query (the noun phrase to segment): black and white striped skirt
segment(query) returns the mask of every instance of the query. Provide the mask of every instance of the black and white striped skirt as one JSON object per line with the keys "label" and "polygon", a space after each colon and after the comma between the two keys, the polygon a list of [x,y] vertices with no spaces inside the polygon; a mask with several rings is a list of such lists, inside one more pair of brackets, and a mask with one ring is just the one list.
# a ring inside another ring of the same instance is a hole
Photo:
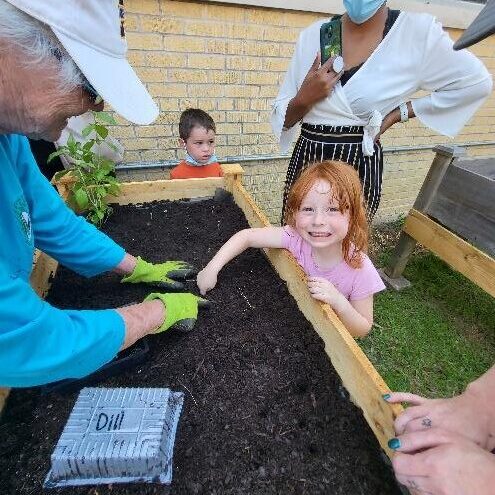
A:
{"label": "black and white striped skirt", "polygon": [[363,126],[338,126],[316,125],[303,123],[300,136],[296,144],[288,167],[284,192],[282,219],[284,214],[287,197],[290,189],[302,170],[313,163],[328,160],[334,160],[343,161],[351,165],[357,170],[362,183],[368,220],[371,221],[380,203],[382,182],[383,164],[383,151],[379,141],[374,144],[374,154],[369,157],[362,154]]}

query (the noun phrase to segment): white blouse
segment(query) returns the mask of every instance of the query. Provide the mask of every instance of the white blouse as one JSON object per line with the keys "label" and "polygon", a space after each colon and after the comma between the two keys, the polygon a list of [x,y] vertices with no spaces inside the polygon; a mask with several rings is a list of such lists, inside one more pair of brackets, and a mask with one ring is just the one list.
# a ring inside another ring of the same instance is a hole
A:
{"label": "white blouse", "polygon": [[[407,100],[418,90],[430,91],[429,95],[412,100],[413,111],[423,124],[442,134],[453,137],[459,132],[491,92],[492,88],[492,77],[479,59],[466,50],[454,51],[452,41],[441,25],[429,14],[401,12],[388,33],[370,56],[343,87],[339,81],[329,96],[315,104],[303,118],[302,122],[311,124],[364,126],[363,149],[364,155],[373,155],[373,140],[380,128],[382,117]],[[319,50],[319,38],[320,26],[327,20],[319,20],[301,32],[287,74],[273,105],[271,120],[273,131],[279,140],[281,151],[285,153],[299,132],[300,123],[288,129],[283,128],[288,104],[298,91]]]}

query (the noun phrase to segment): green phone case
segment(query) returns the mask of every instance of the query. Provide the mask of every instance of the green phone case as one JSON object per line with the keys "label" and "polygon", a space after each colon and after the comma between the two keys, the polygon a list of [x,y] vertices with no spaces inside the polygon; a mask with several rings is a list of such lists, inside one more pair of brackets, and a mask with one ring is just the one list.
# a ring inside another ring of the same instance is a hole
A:
{"label": "green phone case", "polygon": [[337,55],[341,55],[341,24],[340,19],[335,19],[323,24],[320,28],[320,40],[321,62],[321,66],[330,58]]}

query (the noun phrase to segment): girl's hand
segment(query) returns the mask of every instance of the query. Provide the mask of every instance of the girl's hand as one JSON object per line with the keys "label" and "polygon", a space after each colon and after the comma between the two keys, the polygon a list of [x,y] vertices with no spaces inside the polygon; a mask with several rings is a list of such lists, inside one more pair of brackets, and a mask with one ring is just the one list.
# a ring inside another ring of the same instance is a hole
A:
{"label": "girl's hand", "polygon": [[197,285],[200,291],[201,295],[205,295],[207,291],[212,289],[217,285],[217,280],[218,272],[215,271],[206,267],[198,273],[197,278]]}
{"label": "girl's hand", "polygon": [[330,58],[320,67],[321,57],[319,51],[313,63],[301,85],[296,97],[302,105],[310,109],[314,104],[328,96],[332,91],[343,73],[343,71],[339,73],[334,72],[332,65],[335,57]]}
{"label": "girl's hand", "polygon": [[432,428],[431,430],[404,434],[393,440],[396,453],[392,462],[397,479],[411,490],[411,494],[450,495],[488,495],[492,493],[495,485],[495,456],[462,436],[445,430]]}
{"label": "girl's hand", "polygon": [[328,304],[333,307],[336,306],[343,296],[335,287],[331,282],[323,278],[319,277],[308,277],[308,288],[313,298],[314,298]]}

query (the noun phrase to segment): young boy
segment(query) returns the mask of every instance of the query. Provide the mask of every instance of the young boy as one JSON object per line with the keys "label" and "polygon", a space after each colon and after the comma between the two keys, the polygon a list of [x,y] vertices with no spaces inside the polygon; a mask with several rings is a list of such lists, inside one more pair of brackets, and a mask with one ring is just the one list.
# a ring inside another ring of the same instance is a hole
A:
{"label": "young boy", "polygon": [[186,151],[186,158],[170,171],[170,179],[202,178],[209,177],[219,177],[223,175],[221,168],[214,153],[216,128],[213,120],[209,114],[200,109],[193,109],[191,108],[184,111],[181,115],[179,125],[180,144]]}

